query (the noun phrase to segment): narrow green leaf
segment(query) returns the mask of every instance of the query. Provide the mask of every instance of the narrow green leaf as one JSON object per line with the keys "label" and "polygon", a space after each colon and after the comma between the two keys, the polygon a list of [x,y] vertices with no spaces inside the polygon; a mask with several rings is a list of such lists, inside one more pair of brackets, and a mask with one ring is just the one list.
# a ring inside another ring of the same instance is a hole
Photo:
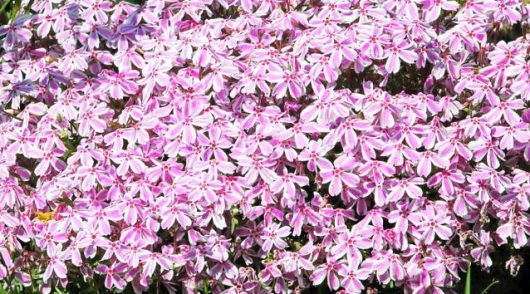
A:
{"label": "narrow green leaf", "polygon": [[490,289],[490,288],[499,283],[499,281],[498,280],[494,280],[480,293],[483,294],[487,294]]}
{"label": "narrow green leaf", "polygon": [[470,262],[466,276],[465,287],[464,294],[471,294],[471,264]]}
{"label": "narrow green leaf", "polygon": [[[5,10],[10,1],[9,0],[5,0],[0,7],[0,13],[3,13]],[[0,293],[2,293],[1,291]]]}

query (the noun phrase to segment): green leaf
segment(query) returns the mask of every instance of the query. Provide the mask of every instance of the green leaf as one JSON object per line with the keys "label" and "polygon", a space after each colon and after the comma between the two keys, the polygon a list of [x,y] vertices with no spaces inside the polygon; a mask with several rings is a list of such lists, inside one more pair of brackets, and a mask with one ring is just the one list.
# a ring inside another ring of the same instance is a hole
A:
{"label": "green leaf", "polygon": [[64,142],[68,139],[69,135],[69,133],[67,129],[63,129],[59,131],[59,135],[60,139]]}
{"label": "green leaf", "polygon": [[[9,0],[5,0],[0,7],[0,13],[3,13],[5,10],[10,1]],[[0,293],[2,293],[1,291]]]}
{"label": "green leaf", "polygon": [[487,294],[491,287],[492,287],[498,283],[500,282],[498,280],[494,280],[480,293],[483,294]]}
{"label": "green leaf", "polygon": [[239,223],[239,220],[237,218],[233,217],[232,218],[231,223],[231,227],[230,231],[232,235],[233,234],[235,230]]}
{"label": "green leaf", "polygon": [[470,262],[466,276],[465,287],[464,294],[471,294],[471,264]]}
{"label": "green leaf", "polygon": [[237,208],[233,208],[230,210],[231,218],[231,226],[230,230],[231,234],[233,234],[236,228],[239,224],[238,214],[239,212]]}
{"label": "green leaf", "polygon": [[301,250],[299,249],[304,246],[301,245],[303,244],[297,241],[296,241],[292,244],[293,246],[295,251]]}
{"label": "green leaf", "polygon": [[97,294],[98,292],[99,291],[95,288],[93,287],[89,287],[81,291],[82,294]]}

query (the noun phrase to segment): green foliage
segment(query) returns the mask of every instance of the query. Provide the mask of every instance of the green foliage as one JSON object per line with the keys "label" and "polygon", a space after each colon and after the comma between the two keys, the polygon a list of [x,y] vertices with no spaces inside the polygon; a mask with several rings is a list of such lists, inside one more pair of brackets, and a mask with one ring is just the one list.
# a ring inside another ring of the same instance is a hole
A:
{"label": "green foliage", "polygon": [[5,12],[8,5],[9,5],[10,1],[5,1],[5,3],[4,1],[0,7],[0,13],[4,13]]}
{"label": "green foliage", "polygon": [[0,0],[1,1],[0,8],[0,25],[3,25],[8,23],[16,17],[21,7],[21,0]]}
{"label": "green foliage", "polygon": [[487,294],[490,289],[495,285],[499,283],[499,281],[498,280],[494,280],[480,293],[483,294]]}
{"label": "green foliage", "polygon": [[209,281],[207,279],[203,279],[203,283],[202,288],[200,285],[199,288],[197,290],[202,294],[211,294],[212,292],[209,286]]}
{"label": "green foliage", "polygon": [[[81,137],[75,134],[71,134],[66,130],[61,130],[59,134],[60,139],[62,140],[64,144],[67,149],[64,154],[62,158],[66,161],[77,149],[77,147],[80,143],[81,139]],[[58,121],[60,117],[61,116],[58,116]],[[72,127],[76,128],[76,125]]]}
{"label": "green foliage", "polygon": [[471,264],[470,262],[466,275],[465,287],[464,294],[471,294]]}

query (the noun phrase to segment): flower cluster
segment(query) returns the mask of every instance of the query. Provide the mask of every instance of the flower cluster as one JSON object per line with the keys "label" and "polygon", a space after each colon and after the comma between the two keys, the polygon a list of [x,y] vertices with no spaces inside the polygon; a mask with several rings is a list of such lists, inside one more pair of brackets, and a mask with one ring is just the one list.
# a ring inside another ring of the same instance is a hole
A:
{"label": "flower cluster", "polygon": [[282,293],[325,283],[331,289],[356,294],[369,285],[396,285],[411,293],[442,293],[451,291],[471,261],[487,269],[497,248],[507,245],[514,250],[528,245],[530,232],[530,36],[527,32],[530,7],[520,0],[469,0],[462,4],[448,0],[148,0],[142,5],[106,0],[37,0],[22,4],[25,11],[1,29],[0,110],[0,280],[18,281],[27,287],[40,278],[41,292],[63,287],[75,280],[87,281],[100,277],[108,289],[120,290],[130,286],[139,293],[153,286],[196,294],[207,286],[214,293]]}

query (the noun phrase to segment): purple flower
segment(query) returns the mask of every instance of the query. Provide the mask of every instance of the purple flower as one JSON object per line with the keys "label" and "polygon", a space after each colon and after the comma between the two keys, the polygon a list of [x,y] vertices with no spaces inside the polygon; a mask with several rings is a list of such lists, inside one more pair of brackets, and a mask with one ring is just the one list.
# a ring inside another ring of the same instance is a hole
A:
{"label": "purple flower", "polygon": [[[19,15],[0,28],[0,205],[0,283],[15,277],[25,287],[30,287],[32,275],[44,278],[39,290],[46,294],[54,287],[102,279],[109,291],[131,288],[136,292],[168,291],[198,292],[206,280],[214,293],[284,293],[302,291],[327,279],[327,287],[339,293],[359,293],[369,286],[382,287],[397,286],[410,293],[442,293],[458,283],[471,262],[487,270],[500,261],[494,251],[501,246],[514,247],[514,255],[529,244],[530,175],[526,170],[530,157],[528,40],[515,29],[507,39],[505,27],[525,27],[529,9],[518,1],[469,0],[461,5],[449,0],[328,1],[230,0],[145,1],[142,5],[121,1],[95,0],[69,1],[23,1]],[[514,274],[521,263],[514,257],[506,268]]]}
{"label": "purple flower", "polygon": [[274,248],[282,249],[287,247],[289,245],[282,238],[289,236],[290,232],[290,228],[286,226],[282,227],[277,223],[273,223],[264,229],[264,235],[261,237],[263,241],[262,249],[267,252],[271,250],[274,244]]}
{"label": "purple flower", "polygon": [[423,241],[427,244],[433,244],[436,235],[443,240],[447,240],[451,237],[452,233],[450,226],[448,226],[450,218],[447,214],[447,210],[442,207],[428,206],[422,213],[421,219],[423,219],[418,223],[414,223],[420,227],[421,236]]}
{"label": "purple flower", "polygon": [[2,41],[4,50],[9,50],[13,48],[15,44],[19,43],[28,43],[32,37],[32,32],[30,27],[27,27],[29,21],[31,20],[29,16],[25,15],[20,15],[11,23],[7,25],[0,27],[0,37],[5,36],[5,40]]}

